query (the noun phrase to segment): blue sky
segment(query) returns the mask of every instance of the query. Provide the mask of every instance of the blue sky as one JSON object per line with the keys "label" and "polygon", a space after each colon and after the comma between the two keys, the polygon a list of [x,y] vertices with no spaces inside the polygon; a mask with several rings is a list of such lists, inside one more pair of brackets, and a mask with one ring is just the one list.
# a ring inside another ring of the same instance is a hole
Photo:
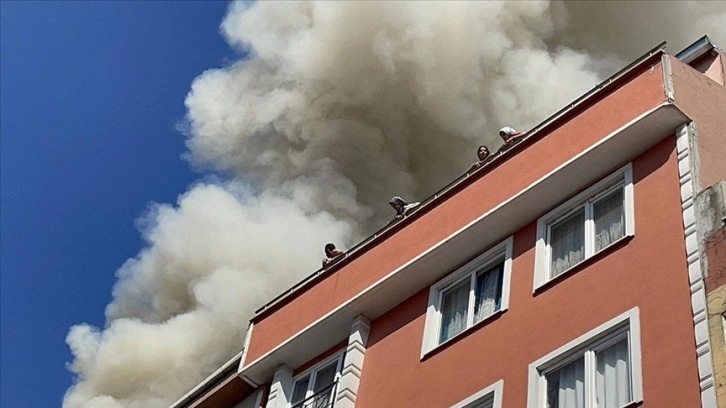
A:
{"label": "blue sky", "polygon": [[128,258],[134,256],[143,244],[133,222],[153,202],[172,202],[198,177],[180,156],[184,151],[184,139],[174,128],[185,112],[183,101],[193,79],[205,69],[217,67],[237,57],[217,31],[227,7],[227,2],[0,2],[0,100],[0,175],[1,179],[0,212],[1,368],[0,403],[1,407],[58,407],[73,378],[64,365],[72,359],[64,340],[70,326],[84,321],[102,327],[104,307],[110,300],[115,270]]}

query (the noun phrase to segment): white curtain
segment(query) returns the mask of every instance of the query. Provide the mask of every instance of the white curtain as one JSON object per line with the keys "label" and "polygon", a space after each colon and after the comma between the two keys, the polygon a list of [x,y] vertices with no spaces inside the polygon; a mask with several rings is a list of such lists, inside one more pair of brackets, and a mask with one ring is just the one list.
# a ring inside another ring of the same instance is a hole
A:
{"label": "white curtain", "polygon": [[464,281],[452,288],[444,292],[441,304],[441,311],[442,317],[440,338],[438,342],[442,342],[452,337],[466,328],[470,281],[469,279],[465,279]]}
{"label": "white curtain", "polygon": [[546,376],[547,386],[547,408],[584,408],[585,404],[584,385],[584,358],[581,358],[551,373]]}
{"label": "white curtain", "polygon": [[596,379],[596,386],[597,408],[619,408],[631,401],[630,373],[629,364],[628,342],[627,337],[616,344],[602,351],[596,353],[597,366]]}
{"label": "white curtain", "polygon": [[551,277],[555,277],[584,259],[584,206],[581,210],[551,228],[550,244],[552,252]]}
{"label": "white curtain", "polygon": [[621,189],[606,198],[594,204],[595,238],[595,253],[611,243],[623,237],[625,232],[625,226],[623,202],[623,190]]}
{"label": "white curtain", "polygon": [[476,301],[474,315],[474,323],[475,323],[490,315],[499,309],[500,305],[502,273],[502,265],[500,264],[477,277],[476,290]]}

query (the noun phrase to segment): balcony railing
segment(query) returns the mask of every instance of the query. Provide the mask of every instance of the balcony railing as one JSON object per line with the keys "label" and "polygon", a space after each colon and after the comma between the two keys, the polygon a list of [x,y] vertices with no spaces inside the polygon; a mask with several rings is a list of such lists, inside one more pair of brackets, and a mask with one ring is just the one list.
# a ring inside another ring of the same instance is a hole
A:
{"label": "balcony railing", "polygon": [[324,388],[317,393],[309,397],[302,401],[293,404],[291,408],[333,408],[334,406],[335,395],[337,384],[335,381],[334,383]]}

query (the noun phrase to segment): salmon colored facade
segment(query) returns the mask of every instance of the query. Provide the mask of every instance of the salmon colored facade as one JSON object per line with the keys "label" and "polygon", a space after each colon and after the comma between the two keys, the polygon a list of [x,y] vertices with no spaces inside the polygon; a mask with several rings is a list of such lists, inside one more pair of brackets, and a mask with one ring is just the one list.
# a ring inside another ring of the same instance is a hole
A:
{"label": "salmon colored facade", "polygon": [[[254,318],[254,334],[248,348],[245,362],[251,362],[333,309],[452,233],[554,169],[565,161],[640,114],[665,102],[662,82],[663,78],[659,60],[652,67],[652,71],[644,73],[558,128],[494,168],[476,175],[477,179],[461,191],[422,214],[413,222],[409,219],[405,228],[394,231],[390,238],[370,249],[341,268],[326,276],[305,292],[270,313]],[[604,169],[603,176],[607,175],[609,169]],[[462,264],[469,259],[461,259]]]}
{"label": "salmon colored facade", "polygon": [[[634,160],[636,234],[630,241],[601,254],[540,293],[532,294],[535,234],[535,224],[531,223],[515,233],[510,308],[498,319],[449,344],[424,361],[419,360],[419,348],[410,345],[420,343],[428,292],[424,290],[372,323],[357,407],[421,406],[442,407],[449,406],[489,384],[504,378],[504,406],[526,406],[527,397],[526,366],[541,356],[605,321],[635,306],[640,307],[644,373],[644,390],[647,406],[693,407],[699,399],[689,293],[684,274],[685,256],[677,188],[675,146],[673,138],[668,138]],[[406,376],[385,375],[395,369]]]}
{"label": "salmon colored facade", "polygon": [[[321,394],[312,384],[325,376],[323,367],[336,367],[335,384],[324,407],[544,407],[551,374],[581,354],[597,363],[608,339],[627,331],[629,396],[623,406],[716,408],[719,386],[712,350],[714,328],[702,324],[705,318],[706,245],[699,245],[699,193],[726,177],[726,99],[724,55],[703,39],[676,57],[666,54],[660,46],[529,132],[518,142],[480,169],[459,178],[403,220],[384,229],[351,251],[336,265],[317,272],[257,312],[251,321],[234,383],[227,373],[210,378],[208,385],[174,406],[195,406],[221,392],[229,393],[233,383],[238,397],[237,407],[296,407],[301,395]],[[610,175],[623,171],[628,234],[547,282],[538,284],[543,226],[552,225],[546,215]],[[506,247],[500,310],[439,345],[426,340],[441,306],[434,306],[438,283],[501,243]],[[585,374],[586,384],[593,384],[584,406],[594,406],[596,382]]]}

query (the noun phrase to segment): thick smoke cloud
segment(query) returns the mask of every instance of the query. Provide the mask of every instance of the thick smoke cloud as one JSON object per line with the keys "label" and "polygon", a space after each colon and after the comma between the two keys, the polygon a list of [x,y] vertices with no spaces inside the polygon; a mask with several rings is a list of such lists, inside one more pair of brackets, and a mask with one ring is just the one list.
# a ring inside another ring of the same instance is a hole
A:
{"label": "thick smoke cloud", "polygon": [[65,396],[64,407],[159,407],[169,405],[242,348],[245,327],[253,310],[317,268],[325,241],[348,247],[386,222],[392,214],[386,203],[392,194],[421,200],[461,173],[475,160],[475,146],[482,143],[497,148],[496,130],[505,124],[526,130],[584,92],[625,63],[667,38],[680,47],[708,32],[717,43],[726,43],[726,7],[725,3],[573,2],[487,2],[470,3],[280,2],[234,3],[220,27],[230,45],[250,55],[231,65],[203,73],[194,82],[186,99],[188,160],[195,167],[228,175],[228,181],[200,182],[181,195],[176,205],[155,205],[138,224],[148,245],[119,269],[105,329],[79,325],[71,328],[67,341],[75,358],[70,367],[78,379]]}
{"label": "thick smoke cloud", "polygon": [[[409,197],[424,197],[442,186],[469,165],[472,147],[484,140],[493,144],[497,127],[509,123],[526,128],[597,82],[598,76],[588,68],[588,55],[568,48],[549,53],[543,40],[555,32],[548,3],[497,2],[424,4],[416,3],[282,3],[237,4],[221,26],[231,45],[252,51],[253,58],[224,69],[211,71],[196,80],[187,99],[192,135],[187,143],[194,161],[252,180],[256,185],[294,196],[302,189],[312,210],[325,209],[367,232],[386,212],[386,198],[396,194]],[[556,93],[551,88],[553,83],[559,84]]]}
{"label": "thick smoke cloud", "polygon": [[66,396],[64,407],[144,407],[167,406],[241,348],[246,323],[255,308],[276,295],[280,289],[314,269],[322,243],[326,238],[343,243],[350,239],[350,227],[324,212],[306,213],[286,199],[264,193],[259,196],[243,196],[238,185],[228,183],[224,185],[198,184],[180,197],[177,206],[161,205],[153,207],[139,223],[148,246],[140,254],[126,262],[118,272],[119,280],[114,289],[114,300],[106,309],[108,325],[102,330],[83,325],[74,326],[66,339],[75,357],[71,369],[82,377]]}

